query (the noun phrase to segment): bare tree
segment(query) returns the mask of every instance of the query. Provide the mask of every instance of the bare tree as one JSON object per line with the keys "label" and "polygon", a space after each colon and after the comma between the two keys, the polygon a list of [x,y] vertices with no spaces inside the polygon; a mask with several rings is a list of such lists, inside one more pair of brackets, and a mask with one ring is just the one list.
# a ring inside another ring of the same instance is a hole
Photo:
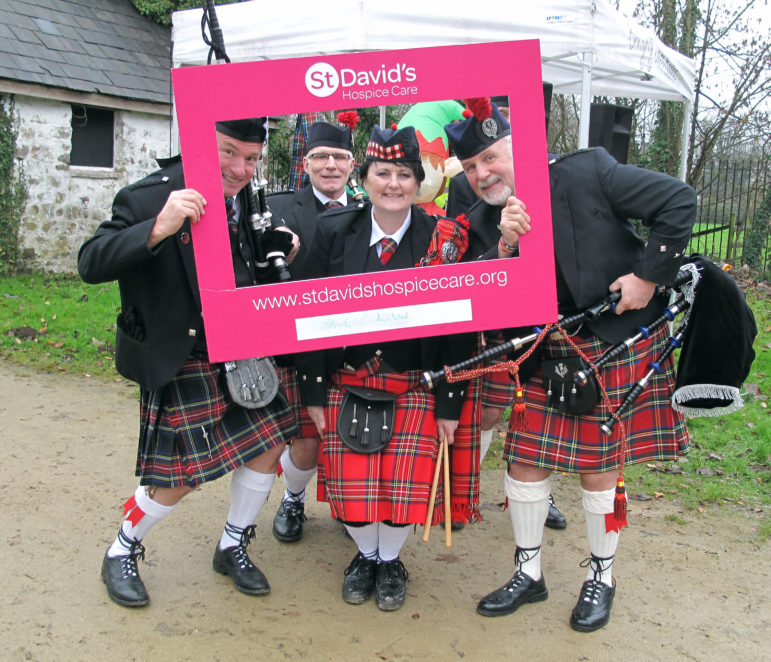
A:
{"label": "bare tree", "polygon": [[[727,156],[734,152],[758,156],[766,154],[771,129],[769,123],[769,69],[771,65],[771,43],[768,27],[761,24],[768,0],[638,0],[634,13],[637,18],[651,25],[665,43],[696,60],[697,74],[694,106],[690,129],[690,150],[687,165],[687,179],[690,184],[699,180],[705,167],[716,155]],[[672,154],[680,151],[679,137],[682,127],[682,112],[673,102],[660,102],[650,145],[645,149],[650,167],[672,172]]]}
{"label": "bare tree", "polygon": [[[769,95],[771,91],[769,72],[771,65],[771,41],[767,31],[762,30],[759,16],[752,16],[761,3],[756,0],[746,0],[727,9],[717,0],[707,0],[700,20],[700,44],[696,53],[699,69],[694,117],[691,127],[691,150],[688,161],[688,181],[697,181],[706,165],[713,157],[717,148],[724,150],[756,144],[761,149],[767,149],[769,134]],[[726,81],[716,92],[708,84],[713,76]],[[730,141],[720,140],[727,136],[732,137]]]}

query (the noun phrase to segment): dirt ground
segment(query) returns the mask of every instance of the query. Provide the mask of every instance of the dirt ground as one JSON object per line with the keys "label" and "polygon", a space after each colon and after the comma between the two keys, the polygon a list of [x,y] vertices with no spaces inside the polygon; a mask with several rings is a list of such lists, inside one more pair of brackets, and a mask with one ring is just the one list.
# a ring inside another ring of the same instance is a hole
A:
{"label": "dirt ground", "polygon": [[0,603],[0,657],[4,660],[426,660],[685,660],[771,660],[770,545],[756,541],[760,514],[749,511],[678,513],[676,505],[659,501],[631,502],[630,527],[623,531],[614,571],[618,586],[611,624],[594,634],[579,634],[567,622],[585,573],[578,564],[587,554],[575,479],[557,476],[553,491],[570,521],[566,531],[545,530],[543,567],[550,595],[546,602],[525,606],[511,616],[490,619],[475,614],[479,597],[507,581],[512,571],[513,543],[508,512],[501,512],[501,471],[485,471],[482,480],[483,522],[454,535],[454,547],[447,549],[440,531],[434,530],[428,545],[420,542],[420,530],[409,538],[402,557],[411,575],[406,606],[394,614],[379,612],[372,601],[356,608],[340,600],[342,572],[356,551],[321,503],[309,501],[306,537],[297,545],[281,545],[269,531],[282,487],[280,479],[258,521],[258,537],[250,548],[251,556],[269,576],[273,593],[263,598],[236,593],[228,579],[211,571],[211,558],[227,512],[229,479],[220,480],[191,495],[146,538],[147,557],[140,569],[153,601],[141,611],[119,607],[109,600],[99,577],[101,559],[116,530],[122,502],[133,492],[137,417],[136,389],[130,384],[34,373],[0,361],[0,413],[5,436],[0,476],[2,599]]}

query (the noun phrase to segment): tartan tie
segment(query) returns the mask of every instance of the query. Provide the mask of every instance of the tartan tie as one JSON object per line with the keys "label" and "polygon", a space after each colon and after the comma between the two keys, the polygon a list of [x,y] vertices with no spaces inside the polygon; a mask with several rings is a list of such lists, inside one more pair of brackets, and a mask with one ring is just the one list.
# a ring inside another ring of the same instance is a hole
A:
{"label": "tartan tie", "polygon": [[344,206],[343,204],[338,201],[334,200],[329,200],[325,205],[327,209],[334,209],[339,208]]}
{"label": "tartan tie", "polygon": [[380,259],[381,263],[385,266],[389,262],[393,255],[397,247],[397,243],[392,239],[388,237],[384,237],[384,238],[380,240],[381,250]]}

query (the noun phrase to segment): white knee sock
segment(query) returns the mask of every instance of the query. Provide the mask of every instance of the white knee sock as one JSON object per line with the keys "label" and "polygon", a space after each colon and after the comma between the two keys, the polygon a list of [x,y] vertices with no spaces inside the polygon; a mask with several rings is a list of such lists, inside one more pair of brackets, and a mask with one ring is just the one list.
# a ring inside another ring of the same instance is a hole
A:
{"label": "white knee sock", "polygon": [[130,511],[126,516],[121,526],[121,530],[125,537],[118,536],[107,552],[108,557],[125,556],[130,552],[125,540],[131,542],[135,540],[141,541],[153,526],[169,514],[177,505],[165,506],[154,501],[147,495],[146,487],[139,485],[135,492],[136,508],[140,508],[144,515],[133,525],[131,520],[137,515],[136,510]]}
{"label": "white knee sock", "polygon": [[[231,490],[231,498],[227,523],[238,529],[243,529],[253,524],[257,515],[267,499],[276,476],[275,473],[268,474],[260,473],[243,465],[232,471]],[[241,540],[228,531],[230,527],[225,527],[219,545],[222,550],[237,546]]]}
{"label": "white knee sock", "polygon": [[365,557],[373,560],[377,558],[378,552],[378,541],[379,539],[378,522],[366,524],[362,527],[345,525],[352,539],[357,545],[360,553]]}
{"label": "white knee sock", "polygon": [[378,547],[378,560],[385,562],[390,561],[397,558],[410,533],[410,526],[401,526],[397,527],[391,526],[383,522],[378,522],[378,529],[379,538]]}
{"label": "white knee sock", "polygon": [[291,446],[287,446],[283,452],[280,460],[283,472],[286,489],[284,496],[284,500],[293,499],[305,503],[305,490],[307,485],[316,473],[317,469],[315,466],[308,470],[302,470],[296,467],[291,457],[290,452]]}
{"label": "white knee sock", "polygon": [[494,430],[495,429],[491,429],[486,431],[482,431],[480,437],[480,463],[483,461],[488,451],[492,441]]}
{"label": "white knee sock", "polygon": [[527,557],[520,559],[520,565],[518,569],[536,580],[541,579],[541,560],[540,549],[542,541],[544,525],[548,512],[551,477],[535,482],[525,482],[514,480],[506,471],[504,481],[504,489],[508,499],[508,507],[512,522],[515,540],[517,547],[533,551],[527,552]]}
{"label": "white knee sock", "polygon": [[595,567],[597,563],[590,563],[586,579],[594,579],[597,571],[598,579],[609,586],[613,585],[611,565],[618,545],[619,533],[615,531],[606,532],[606,514],[613,512],[615,488],[593,492],[581,488],[582,498],[582,503],[585,513],[586,528],[589,547],[592,555],[604,560],[600,562],[600,568]]}

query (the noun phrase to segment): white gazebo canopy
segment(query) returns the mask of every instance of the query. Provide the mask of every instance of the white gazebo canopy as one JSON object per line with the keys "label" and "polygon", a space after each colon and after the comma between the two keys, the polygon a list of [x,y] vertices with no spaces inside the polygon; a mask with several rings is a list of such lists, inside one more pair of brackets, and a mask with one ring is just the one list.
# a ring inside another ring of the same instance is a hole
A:
{"label": "white gazebo canopy", "polygon": [[[590,103],[594,95],[682,101],[685,105],[681,175],[685,170],[695,74],[694,61],[664,45],[651,30],[636,24],[612,8],[608,0],[554,0],[542,3],[525,0],[489,0],[483,3],[463,2],[454,6],[446,0],[391,0],[387,4],[359,0],[295,0],[290,5],[252,1],[215,7],[229,59],[235,62],[349,52],[530,39],[540,39],[543,79],[552,83],[554,93],[581,95],[579,146],[588,145]],[[209,49],[201,37],[202,8],[173,12],[173,66],[206,64]]]}

